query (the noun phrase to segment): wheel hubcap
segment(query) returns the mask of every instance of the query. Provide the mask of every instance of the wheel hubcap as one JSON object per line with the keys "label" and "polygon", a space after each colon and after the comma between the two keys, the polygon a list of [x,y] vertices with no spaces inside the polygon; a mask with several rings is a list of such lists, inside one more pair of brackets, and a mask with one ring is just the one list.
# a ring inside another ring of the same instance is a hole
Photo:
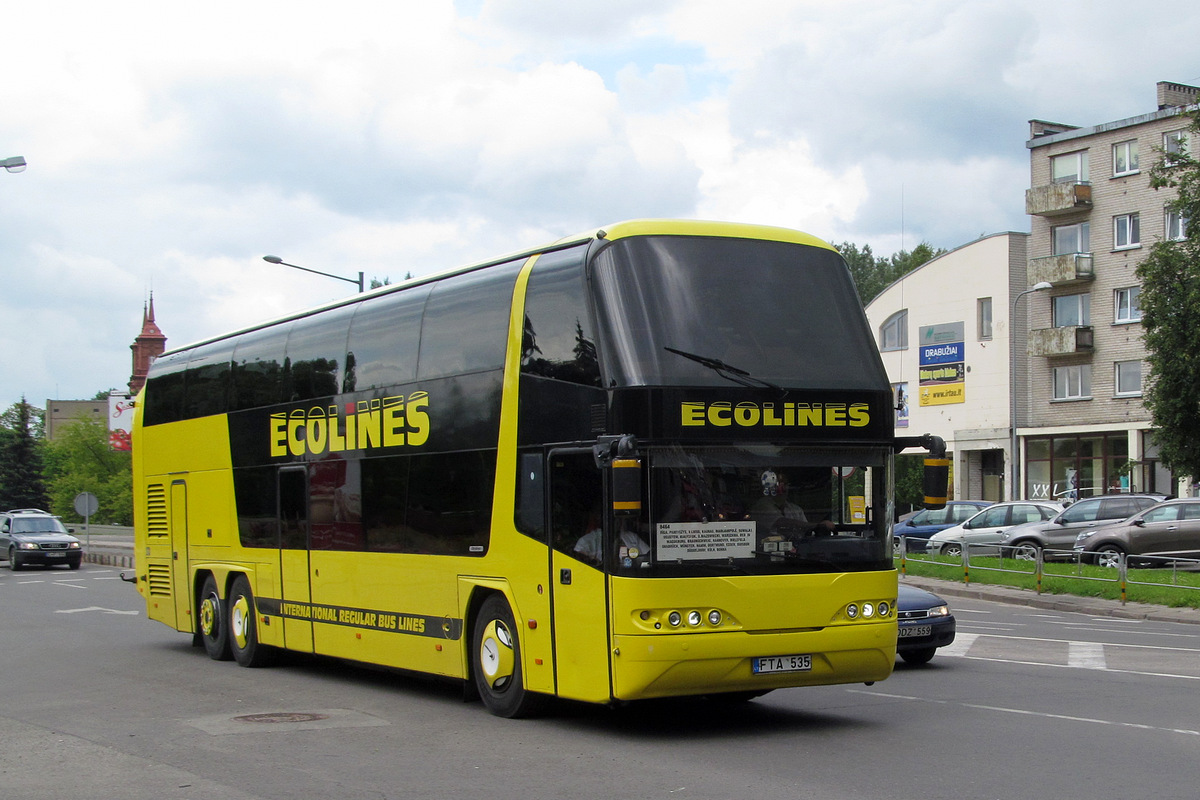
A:
{"label": "wheel hubcap", "polygon": [[231,607],[231,631],[239,648],[245,648],[248,640],[249,616],[249,605],[246,596],[239,596]]}
{"label": "wheel hubcap", "polygon": [[487,683],[493,690],[503,690],[511,680],[515,666],[511,631],[499,620],[492,620],[485,627],[480,646],[480,666]]}
{"label": "wheel hubcap", "polygon": [[218,614],[218,600],[213,596],[209,596],[203,599],[200,610],[200,625],[201,631],[205,636],[210,637],[214,635],[216,628],[216,622]]}

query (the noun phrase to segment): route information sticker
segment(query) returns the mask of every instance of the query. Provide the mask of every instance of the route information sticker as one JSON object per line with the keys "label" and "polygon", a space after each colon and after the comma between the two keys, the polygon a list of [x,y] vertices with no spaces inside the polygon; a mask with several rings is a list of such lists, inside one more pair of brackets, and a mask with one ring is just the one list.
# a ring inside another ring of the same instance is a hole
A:
{"label": "route information sticker", "polygon": [[719,521],[713,522],[659,523],[656,528],[657,544],[656,558],[660,561],[730,558],[745,558],[754,556],[756,537],[756,523],[752,521],[742,521],[732,522]]}

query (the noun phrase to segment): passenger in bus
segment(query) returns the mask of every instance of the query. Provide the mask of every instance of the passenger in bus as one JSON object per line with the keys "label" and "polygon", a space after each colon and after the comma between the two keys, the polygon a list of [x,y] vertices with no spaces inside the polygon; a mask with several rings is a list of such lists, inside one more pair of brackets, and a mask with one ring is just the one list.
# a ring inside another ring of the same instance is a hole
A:
{"label": "passenger in bus", "polygon": [[[575,544],[574,551],[581,559],[600,566],[603,560],[603,552],[602,548],[603,534],[600,524],[599,514],[593,513],[589,519],[588,530]],[[625,566],[630,566],[632,562],[649,556],[649,546],[636,532],[627,528],[622,521],[622,530],[618,533],[617,556],[621,562],[630,561]]]}
{"label": "passenger in bus", "polygon": [[760,480],[764,494],[751,506],[749,517],[757,524],[759,537],[771,535],[798,536],[807,534],[816,535],[826,535],[836,532],[836,526],[832,521],[825,519],[818,522],[809,522],[808,517],[802,507],[792,502],[788,497],[788,480],[786,475],[769,469],[761,473]]}

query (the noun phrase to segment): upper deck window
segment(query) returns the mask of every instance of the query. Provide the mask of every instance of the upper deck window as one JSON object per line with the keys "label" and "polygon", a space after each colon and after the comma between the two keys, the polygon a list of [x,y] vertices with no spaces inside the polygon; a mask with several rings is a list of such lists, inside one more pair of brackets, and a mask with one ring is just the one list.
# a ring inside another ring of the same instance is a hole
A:
{"label": "upper deck window", "polygon": [[718,372],[672,350],[719,361],[777,385],[798,388],[874,389],[889,384],[845,263],[835,251],[804,245],[747,239],[675,236],[654,236],[618,240],[597,253],[591,264],[605,376],[617,386],[732,386]]}

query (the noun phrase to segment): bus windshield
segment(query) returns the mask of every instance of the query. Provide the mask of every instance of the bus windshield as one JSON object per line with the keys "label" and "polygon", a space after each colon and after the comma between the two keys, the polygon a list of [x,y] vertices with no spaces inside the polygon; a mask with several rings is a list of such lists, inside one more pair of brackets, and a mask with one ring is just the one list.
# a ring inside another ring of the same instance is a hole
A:
{"label": "bus windshield", "polygon": [[886,570],[891,568],[890,538],[887,529],[886,502],[891,453],[877,448],[825,449],[757,445],[741,447],[684,448],[648,448],[643,459],[648,475],[649,495],[641,519],[613,518],[617,573],[643,577],[705,575],[728,571],[762,574]]}
{"label": "bus windshield", "polygon": [[595,256],[592,263],[605,365],[613,386],[703,386],[740,384],[773,387],[857,390],[887,386],[887,377],[879,360],[863,360],[876,351],[846,265],[833,250],[778,242],[712,237],[651,236],[617,241]]}

